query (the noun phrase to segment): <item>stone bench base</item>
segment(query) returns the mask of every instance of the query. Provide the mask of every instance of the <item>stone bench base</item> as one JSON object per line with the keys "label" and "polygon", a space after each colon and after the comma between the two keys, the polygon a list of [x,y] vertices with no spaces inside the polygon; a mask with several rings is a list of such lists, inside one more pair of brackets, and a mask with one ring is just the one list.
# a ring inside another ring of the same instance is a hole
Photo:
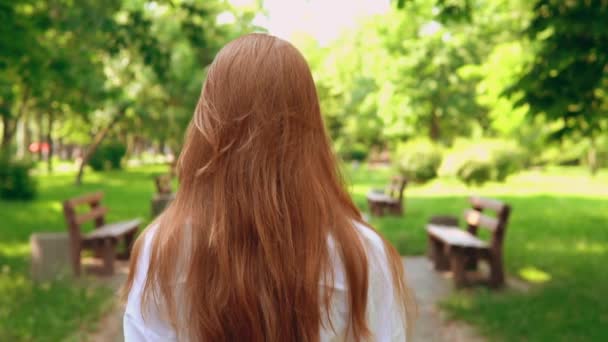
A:
{"label": "stone bench base", "polygon": [[70,274],[70,243],[68,233],[35,233],[30,236],[31,254],[31,271],[32,279],[36,281],[50,281],[62,276]]}

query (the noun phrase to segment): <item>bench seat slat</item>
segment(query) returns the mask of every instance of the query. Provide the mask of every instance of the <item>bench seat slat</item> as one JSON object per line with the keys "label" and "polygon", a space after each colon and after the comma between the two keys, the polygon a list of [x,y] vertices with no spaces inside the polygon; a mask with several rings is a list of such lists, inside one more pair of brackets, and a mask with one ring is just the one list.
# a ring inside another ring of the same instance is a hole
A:
{"label": "bench seat slat", "polygon": [[119,237],[136,229],[143,222],[139,219],[133,219],[135,220],[124,221],[111,224],[105,225],[85,235],[85,239],[90,240],[97,239],[101,239],[110,237],[115,238]]}
{"label": "bench seat slat", "polygon": [[434,237],[444,242],[449,245],[465,247],[469,247],[483,249],[489,248],[488,247],[487,243],[481,240],[475,236],[466,231],[462,230],[457,227],[442,226],[438,225],[429,224],[427,227],[427,232]]}
{"label": "bench seat slat", "polygon": [[384,193],[371,192],[367,194],[367,199],[375,202],[394,203],[398,203],[398,199],[396,199]]}

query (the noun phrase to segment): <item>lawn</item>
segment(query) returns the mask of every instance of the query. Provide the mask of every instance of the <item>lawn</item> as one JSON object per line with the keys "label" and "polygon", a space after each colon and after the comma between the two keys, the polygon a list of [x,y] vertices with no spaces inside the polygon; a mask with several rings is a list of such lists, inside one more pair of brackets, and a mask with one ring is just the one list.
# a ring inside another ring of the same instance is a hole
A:
{"label": "lawn", "polygon": [[[505,263],[510,275],[530,282],[532,286],[528,294],[511,290],[492,292],[482,289],[463,291],[442,304],[451,316],[473,323],[489,340],[519,341],[608,341],[608,282],[608,174],[607,169],[592,179],[584,169],[570,168],[555,168],[544,171],[529,171],[513,176],[504,184],[489,184],[479,189],[469,189],[455,180],[438,180],[426,185],[406,189],[406,205],[404,218],[380,218],[372,221],[399,249],[402,254],[423,254],[426,247],[424,224],[430,215],[441,214],[460,215],[466,206],[466,196],[474,193],[501,199],[512,205],[513,209],[505,240]],[[358,205],[366,209],[365,194],[370,187],[382,187],[388,177],[388,172],[361,170],[350,175],[351,190]]]}
{"label": "lawn", "polygon": [[101,286],[93,286],[94,280],[85,280],[75,283],[67,279],[51,283],[35,284],[29,278],[29,237],[31,233],[42,231],[67,231],[62,211],[61,201],[77,195],[101,189],[105,192],[104,202],[110,209],[106,219],[109,221],[140,217],[149,221],[150,199],[154,192],[153,175],[167,171],[167,166],[148,166],[124,171],[116,171],[101,173],[88,173],[85,177],[85,184],[80,187],[73,186],[74,176],[73,171],[59,172],[51,176],[43,175],[39,176],[39,195],[34,202],[12,202],[0,201],[0,341],[63,341],[75,332],[90,329],[108,306],[111,293],[108,289]]}
{"label": "lawn", "polygon": [[[470,189],[454,180],[438,180],[423,186],[406,188],[406,205],[404,218],[373,219],[372,223],[399,248],[402,254],[422,254],[426,247],[424,223],[433,214],[460,214],[466,205],[466,195],[473,193],[500,198],[513,205],[513,214],[506,236],[506,265],[510,275],[533,282],[532,289],[527,294],[509,290],[495,293],[480,289],[464,291],[442,304],[449,314],[475,324],[481,332],[495,340],[565,341],[580,340],[608,340],[608,310],[608,302],[603,295],[608,292],[608,275],[605,266],[608,261],[608,171],[591,179],[583,169],[561,168],[542,171],[529,171],[513,176],[504,184],[489,184],[479,189]],[[66,231],[60,202],[72,196],[100,189],[106,193],[105,203],[110,209],[108,221],[137,217],[149,220],[149,201],[154,191],[152,176],[166,171],[166,166],[144,166],[122,171],[87,174],[83,187],[74,187],[72,172],[59,172],[52,176],[40,175],[40,196],[33,202],[0,202],[0,341],[31,340],[64,340],[74,332],[91,327],[106,307],[111,293],[102,287],[84,286],[63,280],[47,284],[34,284],[29,279],[29,235],[37,231]],[[371,187],[383,187],[390,174],[387,170],[368,170],[364,167],[356,170],[347,169],[346,180],[357,204],[366,211],[365,194]]]}

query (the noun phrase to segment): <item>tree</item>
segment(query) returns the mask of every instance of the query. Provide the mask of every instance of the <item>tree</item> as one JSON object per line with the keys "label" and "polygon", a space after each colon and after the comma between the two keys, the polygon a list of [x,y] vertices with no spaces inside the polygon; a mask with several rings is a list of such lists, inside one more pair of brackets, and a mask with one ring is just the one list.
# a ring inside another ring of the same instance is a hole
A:
{"label": "tree", "polygon": [[[221,46],[236,36],[253,29],[251,24],[256,7],[238,11],[223,1],[180,1],[110,0],[101,2],[93,0],[72,1],[68,0],[25,0],[20,2],[0,0],[0,89],[1,147],[7,152],[14,141],[19,122],[28,132],[32,126],[37,129],[39,139],[48,143],[51,147],[47,160],[49,172],[52,168],[52,156],[56,140],[89,144],[75,182],[81,183],[85,163],[106,136],[117,136],[126,141],[137,135],[145,136],[147,140],[169,143],[178,148],[180,137],[190,118],[205,74],[205,69]],[[234,17],[234,23],[217,23],[217,17],[224,12]]]}
{"label": "tree", "polygon": [[32,0],[28,1],[16,2],[9,0],[0,0],[0,19],[3,23],[0,27],[0,116],[2,120],[2,137],[0,141],[0,147],[5,153],[9,150],[12,139],[16,131],[18,121],[24,114],[32,93],[32,89],[40,75],[44,70],[44,60],[46,56],[45,50],[39,45],[35,43],[40,35],[49,25],[48,14],[33,10],[37,2]]}
{"label": "tree", "polygon": [[[507,68],[517,62],[505,66],[485,63],[500,45],[517,41],[527,17],[528,6],[524,0],[502,0],[490,2],[478,0],[443,1],[439,0],[411,0],[402,2],[400,7],[361,23],[356,29],[346,33],[328,46],[322,48],[314,44],[303,44],[304,51],[310,61],[317,84],[322,107],[330,133],[339,146],[356,144],[396,146],[398,141],[423,135],[437,142],[450,145],[457,136],[501,134],[504,130],[497,130],[494,121],[500,121],[493,107],[497,102],[501,90],[488,92],[479,85],[491,83],[493,87],[502,89],[506,80],[510,80]],[[514,100],[504,99],[501,105],[506,109]],[[498,67],[503,77],[491,77]]]}
{"label": "tree", "polygon": [[608,104],[606,93],[608,86],[608,2],[601,0],[584,1],[580,0],[566,1],[536,0],[534,7],[534,16],[526,31],[535,46],[533,60],[507,93],[512,94],[522,90],[524,96],[519,100],[518,105],[529,105],[529,116],[540,116],[559,124],[551,136],[555,139],[571,138],[578,139],[587,138],[590,142],[588,160],[591,172],[595,173],[598,165],[595,142],[601,131],[608,128]]}

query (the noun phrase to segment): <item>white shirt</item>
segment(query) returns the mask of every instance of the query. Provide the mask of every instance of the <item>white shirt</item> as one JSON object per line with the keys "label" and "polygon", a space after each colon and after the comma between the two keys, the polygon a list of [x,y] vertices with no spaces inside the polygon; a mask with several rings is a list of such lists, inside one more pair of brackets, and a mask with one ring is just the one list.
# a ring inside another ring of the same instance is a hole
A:
{"label": "white shirt", "polygon": [[[363,238],[368,259],[369,267],[369,278],[368,299],[366,316],[368,326],[373,336],[372,340],[381,342],[388,341],[406,341],[405,328],[401,319],[400,309],[394,298],[392,275],[382,239],[374,232],[361,224],[355,223],[356,227]],[[147,308],[146,319],[142,318],[140,301],[147,274],[150,257],[150,247],[155,227],[147,231],[138,262],[133,285],[129,294],[127,305],[123,320],[125,341],[130,342],[148,341],[153,342],[177,341],[176,333],[169,324],[161,319],[159,314],[152,308]],[[329,243],[332,262],[334,269],[334,284],[323,284],[319,286],[331,286],[333,290],[330,318],[335,331],[330,328],[321,328],[321,342],[345,341],[348,310],[347,282],[342,262],[330,238]]]}

